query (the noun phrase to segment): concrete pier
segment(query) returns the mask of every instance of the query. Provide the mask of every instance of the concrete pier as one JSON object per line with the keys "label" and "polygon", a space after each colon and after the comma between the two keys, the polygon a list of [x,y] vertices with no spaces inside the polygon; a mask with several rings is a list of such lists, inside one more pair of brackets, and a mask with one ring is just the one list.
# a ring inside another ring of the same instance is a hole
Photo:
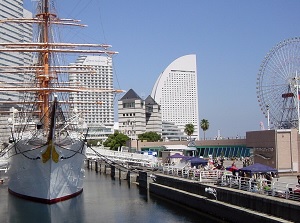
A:
{"label": "concrete pier", "polygon": [[[289,222],[300,222],[299,216],[300,210],[300,202],[273,197],[225,187],[220,187],[210,183],[202,183],[182,178],[156,173],[153,179],[149,177],[150,171],[134,171],[124,168],[117,164],[108,164],[101,160],[86,160],[87,169],[93,169],[98,173],[104,172],[105,174],[109,174],[114,178],[117,172],[120,179],[128,180],[129,184],[135,182],[142,188],[148,188],[151,194],[155,194],[182,204],[189,207],[215,216],[226,221],[233,222],[240,222],[242,218],[243,223],[247,223],[258,222],[262,223]],[[215,191],[215,194],[209,192]]]}
{"label": "concrete pier", "polygon": [[[155,182],[149,184],[149,190],[150,192],[185,205],[192,208],[209,213],[222,219],[232,222],[241,222],[242,218],[243,223],[262,222],[300,222],[299,216],[300,206],[299,202],[261,195],[229,188],[222,187],[218,187],[212,184],[204,184],[180,178],[160,174],[156,174]],[[216,198],[209,193],[211,191],[216,191]]]}
{"label": "concrete pier", "polygon": [[110,174],[112,178],[113,177],[118,176],[119,179],[127,180],[130,182],[136,182],[136,179],[138,175],[138,172],[131,171],[127,169],[121,167],[120,165],[116,164],[109,164],[104,161],[99,159],[97,160],[87,159],[86,161],[86,165],[87,169],[94,170],[95,170],[96,173],[99,173]]}

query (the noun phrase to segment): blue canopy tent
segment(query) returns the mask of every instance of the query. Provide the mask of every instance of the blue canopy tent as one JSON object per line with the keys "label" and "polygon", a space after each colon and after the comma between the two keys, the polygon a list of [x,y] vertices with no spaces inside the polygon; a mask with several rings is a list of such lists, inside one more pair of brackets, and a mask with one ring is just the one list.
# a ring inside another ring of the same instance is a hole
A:
{"label": "blue canopy tent", "polygon": [[239,170],[239,171],[251,173],[261,173],[274,172],[278,172],[278,170],[274,168],[258,163],[255,163],[255,164],[244,167],[240,169]]}
{"label": "blue canopy tent", "polygon": [[196,167],[200,165],[205,166],[207,165],[208,161],[204,159],[197,157],[193,157],[186,159],[186,160],[191,162],[191,167],[197,166]]}
{"label": "blue canopy tent", "polygon": [[176,153],[174,154],[167,157],[168,158],[184,158],[185,156],[178,153]]}

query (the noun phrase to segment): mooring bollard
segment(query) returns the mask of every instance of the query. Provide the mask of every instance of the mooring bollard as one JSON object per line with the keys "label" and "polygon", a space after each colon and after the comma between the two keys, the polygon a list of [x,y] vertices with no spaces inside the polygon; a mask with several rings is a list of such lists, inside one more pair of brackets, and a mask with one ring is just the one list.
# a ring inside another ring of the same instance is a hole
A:
{"label": "mooring bollard", "polygon": [[127,172],[126,181],[127,179],[130,183],[130,171]]}
{"label": "mooring bollard", "polygon": [[111,177],[115,177],[115,166],[111,165],[110,168],[111,166]]}
{"label": "mooring bollard", "polygon": [[138,180],[140,187],[147,188],[148,186],[148,177],[147,172],[141,171],[139,171]]}
{"label": "mooring bollard", "polygon": [[97,174],[98,172],[98,161],[95,161],[95,170]]}

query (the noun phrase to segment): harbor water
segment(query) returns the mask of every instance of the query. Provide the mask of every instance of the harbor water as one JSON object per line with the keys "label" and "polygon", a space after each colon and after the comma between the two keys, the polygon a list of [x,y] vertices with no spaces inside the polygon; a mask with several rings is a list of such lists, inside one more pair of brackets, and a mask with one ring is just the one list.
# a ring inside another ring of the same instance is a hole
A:
{"label": "harbor water", "polygon": [[139,188],[135,183],[130,183],[124,179],[113,178],[109,175],[102,173],[97,173],[92,170],[86,170],[84,189],[83,193],[72,199],[54,204],[50,205],[33,202],[16,197],[8,193],[7,186],[7,181],[0,185],[0,223],[20,223],[85,223],[96,223],[101,222],[105,223],[124,222],[131,222],[129,223],[142,222],[149,223],[154,222],[173,223],[180,222],[184,223],[195,222],[205,223],[224,222],[213,217],[203,213],[198,212],[162,198],[148,193],[147,190]]}

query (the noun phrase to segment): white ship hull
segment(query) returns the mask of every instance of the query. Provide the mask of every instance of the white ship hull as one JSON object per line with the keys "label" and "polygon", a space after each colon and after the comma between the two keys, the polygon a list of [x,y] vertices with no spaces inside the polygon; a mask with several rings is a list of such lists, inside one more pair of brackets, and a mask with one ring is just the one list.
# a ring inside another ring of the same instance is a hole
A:
{"label": "white ship hull", "polygon": [[[82,141],[77,140],[67,145],[56,145],[51,148],[51,154],[46,152],[50,145],[36,146],[30,145],[30,143],[25,143],[25,141],[21,140],[11,149],[10,154],[12,155],[9,161],[8,170],[9,181],[8,186],[10,192],[18,196],[40,202],[49,203],[54,203],[71,198],[81,193],[83,189],[84,169],[84,163],[86,146],[84,145]],[[54,153],[59,155],[55,157]],[[55,147],[55,152],[53,152]]]}

